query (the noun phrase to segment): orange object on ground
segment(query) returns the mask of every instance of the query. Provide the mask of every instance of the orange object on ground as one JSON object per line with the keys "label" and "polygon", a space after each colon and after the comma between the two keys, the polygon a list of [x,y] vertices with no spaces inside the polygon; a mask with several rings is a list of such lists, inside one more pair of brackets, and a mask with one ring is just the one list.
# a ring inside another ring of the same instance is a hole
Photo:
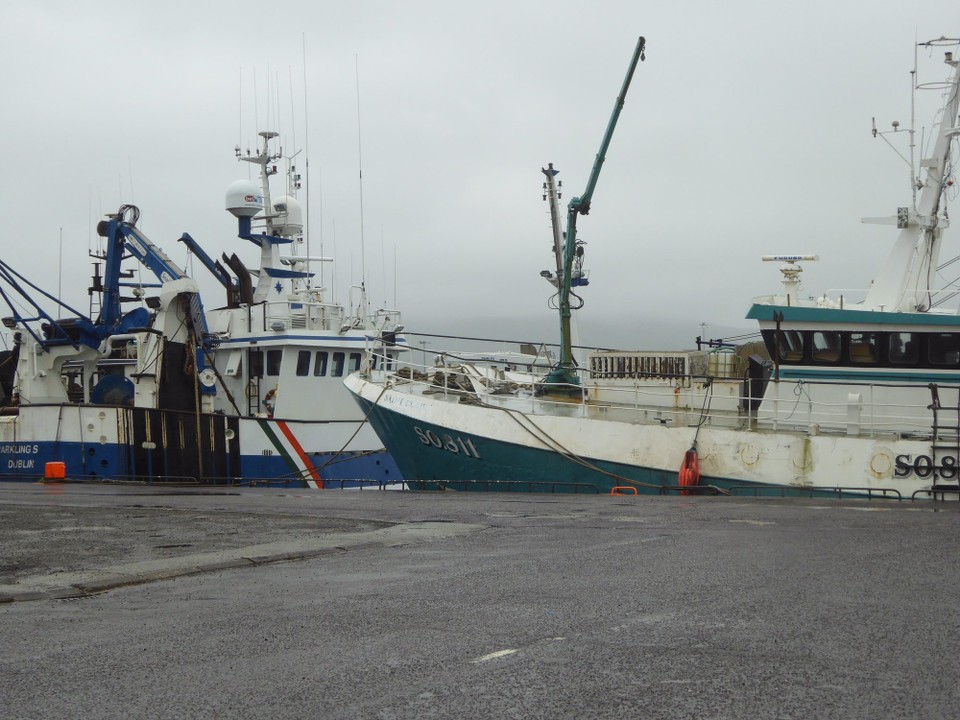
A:
{"label": "orange object on ground", "polygon": [[65,479],[65,462],[47,462],[45,465],[45,474],[44,476],[46,480],[60,480]]}

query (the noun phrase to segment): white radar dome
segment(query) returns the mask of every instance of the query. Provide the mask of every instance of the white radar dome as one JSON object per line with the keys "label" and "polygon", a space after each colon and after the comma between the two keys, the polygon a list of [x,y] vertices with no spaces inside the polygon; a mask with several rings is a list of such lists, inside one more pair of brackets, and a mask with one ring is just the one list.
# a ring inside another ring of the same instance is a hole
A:
{"label": "white radar dome", "polygon": [[281,236],[291,237],[301,233],[303,226],[301,205],[295,198],[288,196],[282,196],[273,203],[276,216],[274,223],[274,227]]}
{"label": "white radar dome", "polygon": [[232,183],[228,188],[226,194],[226,209],[236,217],[255,217],[263,208],[263,199],[262,190],[255,182],[248,180],[239,180]]}

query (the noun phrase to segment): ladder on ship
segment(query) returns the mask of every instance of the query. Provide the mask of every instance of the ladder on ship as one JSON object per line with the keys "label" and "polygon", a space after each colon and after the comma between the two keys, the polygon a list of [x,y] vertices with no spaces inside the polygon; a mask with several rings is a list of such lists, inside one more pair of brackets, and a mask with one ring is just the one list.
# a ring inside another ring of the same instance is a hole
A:
{"label": "ladder on ship", "polygon": [[[932,402],[928,407],[932,412],[931,457],[931,469],[932,489],[943,488],[954,489],[960,487],[960,387],[948,387],[929,384]],[[952,392],[956,394],[956,404],[944,405],[940,393]]]}
{"label": "ladder on ship", "polygon": [[[102,302],[103,280],[100,270],[101,262],[94,262],[94,274],[92,278],[92,285],[88,288],[89,304],[88,317],[92,319],[98,318],[102,309]],[[91,257],[104,262],[106,258],[105,254],[100,254],[90,253]]]}
{"label": "ladder on ship", "polygon": [[253,349],[247,349],[245,354],[244,363],[246,364],[247,380],[245,386],[245,392],[247,400],[247,415],[251,417],[257,414],[260,410],[261,398],[260,394],[261,390],[261,385],[260,380],[263,373],[262,360],[262,354],[257,354],[257,351]]}
{"label": "ladder on ship", "polygon": [[247,404],[247,412],[248,416],[255,416],[260,410],[260,377],[252,377],[248,379],[246,386]]}

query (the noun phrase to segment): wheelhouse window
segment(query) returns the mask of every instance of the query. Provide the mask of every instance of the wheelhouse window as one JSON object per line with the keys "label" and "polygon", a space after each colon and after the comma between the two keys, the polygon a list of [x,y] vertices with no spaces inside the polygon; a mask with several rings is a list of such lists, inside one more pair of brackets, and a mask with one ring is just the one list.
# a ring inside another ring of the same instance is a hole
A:
{"label": "wheelhouse window", "polygon": [[252,378],[262,378],[264,374],[264,363],[263,352],[260,350],[251,350],[249,354],[250,374]]}
{"label": "wheelhouse window", "polygon": [[266,368],[268,376],[276,376],[280,375],[283,350],[267,350],[267,366]]}
{"label": "wheelhouse window", "polygon": [[896,365],[916,365],[919,359],[919,345],[914,333],[908,332],[890,332],[888,339],[888,357],[891,364]]}
{"label": "wheelhouse window", "polygon": [[317,377],[325,376],[327,372],[328,354],[326,351],[317,351],[314,366],[314,376]]}
{"label": "wheelhouse window", "polygon": [[960,334],[948,333],[932,333],[928,335],[928,359],[931,365],[944,366],[956,366],[960,360]]}
{"label": "wheelhouse window", "polygon": [[[763,330],[763,338],[771,358],[782,364],[791,365],[839,365],[899,368],[960,368],[960,332],[881,331],[863,332],[824,330],[774,330]],[[613,372],[612,366],[603,370]]]}
{"label": "wheelhouse window", "polygon": [[342,352],[333,352],[333,359],[331,371],[331,376],[340,377],[344,375],[344,368],[345,354]]}
{"label": "wheelhouse window", "polygon": [[349,360],[349,372],[355,372],[360,369],[361,361],[361,353],[350,353]]}
{"label": "wheelhouse window", "polygon": [[310,350],[300,350],[298,354],[296,374],[299,376],[307,376],[309,373],[311,354]]}
{"label": "wheelhouse window", "polygon": [[816,331],[812,333],[812,360],[819,363],[834,363],[840,361],[841,341],[841,333],[832,331]]}
{"label": "wheelhouse window", "polygon": [[876,364],[878,360],[878,337],[876,333],[850,333],[849,358],[851,363],[856,364]]}
{"label": "wheelhouse window", "polygon": [[393,370],[393,359],[394,357],[392,353],[386,353],[382,355],[374,354],[372,360],[372,369]]}
{"label": "wheelhouse window", "polygon": [[800,362],[803,358],[803,334],[799,331],[787,330],[780,332],[778,336],[777,349],[779,356],[780,362]]}

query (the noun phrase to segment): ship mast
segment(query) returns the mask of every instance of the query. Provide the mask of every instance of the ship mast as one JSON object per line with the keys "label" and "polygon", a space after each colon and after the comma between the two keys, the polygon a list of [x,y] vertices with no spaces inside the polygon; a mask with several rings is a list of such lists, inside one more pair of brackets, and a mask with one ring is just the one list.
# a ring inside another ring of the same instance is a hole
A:
{"label": "ship mast", "polygon": [[[571,308],[570,299],[574,261],[577,249],[576,228],[577,216],[589,214],[592,198],[611,138],[625,101],[625,97],[638,62],[645,59],[645,38],[641,36],[638,41],[596,158],[583,195],[572,198],[568,205],[567,222],[563,252],[563,265],[558,279],[560,326],[560,355],[558,364],[548,373],[544,380],[547,385],[578,386],[579,382],[572,350],[571,327]],[[565,392],[561,387],[552,387],[550,392]],[[575,389],[567,387],[567,391]]]}
{"label": "ship mast", "polygon": [[239,146],[234,150],[238,159],[259,166],[263,198],[263,214],[265,229],[255,242],[261,246],[261,269],[253,300],[257,302],[266,301],[271,288],[270,278],[265,273],[264,268],[275,268],[279,266],[279,250],[278,243],[282,240],[274,235],[274,216],[273,203],[270,192],[269,177],[277,173],[277,168],[273,163],[282,157],[282,152],[272,154],[269,149],[270,140],[278,137],[279,133],[272,131],[259,131],[259,135],[263,140],[263,148],[256,154],[251,156],[248,149],[246,156],[241,156]]}
{"label": "ship mast", "polygon": [[[950,155],[952,142],[960,130],[957,125],[957,115],[960,104],[960,59],[955,59],[952,52],[945,52],[944,63],[954,69],[953,78],[943,83],[927,84],[944,90],[946,99],[939,122],[931,156],[922,159],[919,166],[926,171],[923,179],[913,169],[913,128],[910,129],[911,160],[914,200],[912,208],[899,208],[894,218],[864,218],[862,222],[878,224],[894,224],[901,230],[898,239],[865,298],[864,304],[867,309],[897,312],[927,312],[930,308],[933,275],[937,266],[942,232],[950,224],[941,207],[941,200],[951,175]],[[956,39],[942,38],[917,45],[927,47],[958,44]],[[914,91],[925,86],[917,83],[916,66],[914,72]],[[921,189],[919,200],[915,198],[917,189]]]}

